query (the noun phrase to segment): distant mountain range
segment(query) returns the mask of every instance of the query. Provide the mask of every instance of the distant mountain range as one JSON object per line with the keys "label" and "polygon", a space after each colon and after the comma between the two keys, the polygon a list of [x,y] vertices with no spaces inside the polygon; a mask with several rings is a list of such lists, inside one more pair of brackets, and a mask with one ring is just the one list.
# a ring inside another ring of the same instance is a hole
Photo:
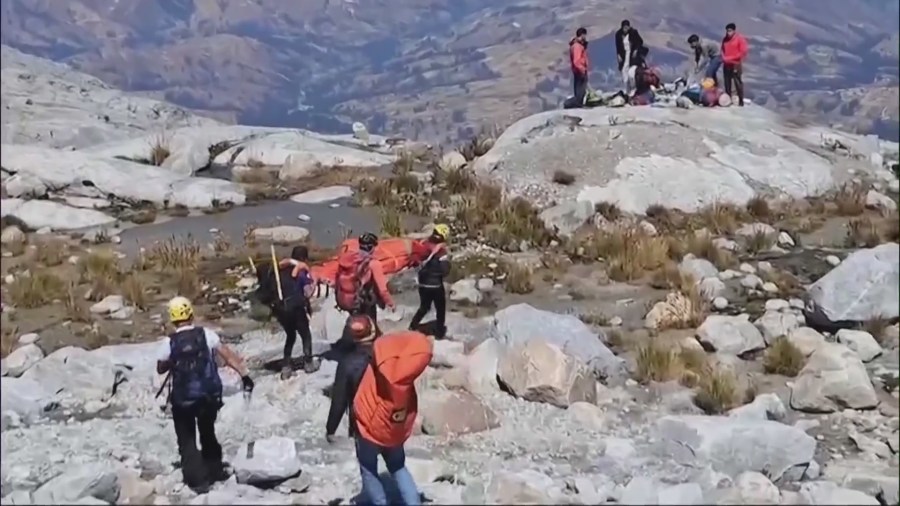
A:
{"label": "distant mountain range", "polygon": [[680,74],[688,60],[686,39],[690,32],[719,39],[725,23],[733,20],[750,40],[751,54],[745,70],[749,97],[791,115],[799,115],[889,137],[898,137],[898,39],[900,12],[897,0],[632,0],[626,3],[607,0],[232,0],[3,0],[0,4],[1,42],[26,52],[64,62],[126,90],[137,91],[245,123],[303,127],[324,131],[347,131],[352,121],[361,121],[374,131],[397,133],[437,141],[455,140],[484,125],[504,125],[523,115],[558,106],[570,90],[566,43],[577,26],[587,26],[591,38],[592,86],[601,89],[615,84],[612,34],[622,18],[629,18],[651,47],[651,59],[669,78]]}

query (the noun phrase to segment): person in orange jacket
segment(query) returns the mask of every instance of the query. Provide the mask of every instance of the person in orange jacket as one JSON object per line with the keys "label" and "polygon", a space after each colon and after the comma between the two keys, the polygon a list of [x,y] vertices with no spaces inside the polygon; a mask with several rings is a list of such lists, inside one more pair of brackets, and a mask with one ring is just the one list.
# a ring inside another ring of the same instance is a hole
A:
{"label": "person in orange jacket", "polygon": [[571,68],[573,75],[574,98],[575,106],[580,108],[584,105],[588,84],[588,79],[589,61],[587,51],[588,44],[587,37],[587,30],[583,27],[579,27],[576,31],[576,35],[569,42],[570,49],[569,51]]}
{"label": "person in orange jacket", "polygon": [[[397,307],[388,288],[387,280],[380,262],[374,258],[374,251],[378,244],[378,237],[371,233],[363,233],[359,239],[359,251],[349,251],[338,257],[338,269],[334,278],[335,298],[338,308],[353,315],[365,314],[374,322],[377,336],[382,334],[377,322],[377,311],[379,306],[389,308],[393,311]],[[341,339],[333,344],[341,350],[352,342],[345,331]]]}
{"label": "person in orange jacket", "polygon": [[723,66],[724,86],[726,94],[732,96],[732,84],[738,99],[737,104],[742,107],[744,104],[744,89],[742,75],[742,64],[749,51],[748,43],[744,36],[736,31],[736,27],[735,23],[729,23],[726,25],[725,36],[722,42],[721,51]]}

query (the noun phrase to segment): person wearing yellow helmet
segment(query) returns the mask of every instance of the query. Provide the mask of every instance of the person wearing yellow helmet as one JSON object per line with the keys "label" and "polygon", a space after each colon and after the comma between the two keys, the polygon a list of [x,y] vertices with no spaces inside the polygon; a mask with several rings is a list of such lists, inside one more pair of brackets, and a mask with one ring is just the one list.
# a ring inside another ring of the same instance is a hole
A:
{"label": "person wearing yellow helmet", "polygon": [[[157,357],[157,373],[162,374],[169,373],[169,398],[180,457],[184,483],[199,493],[208,490],[212,483],[227,479],[222,458],[222,449],[215,434],[215,422],[222,403],[223,388],[216,361],[217,355],[240,375],[245,392],[250,393],[254,386],[248,370],[239,356],[221,341],[220,335],[210,329],[194,325],[194,307],[186,297],[177,296],[169,301],[167,309],[170,323],[176,328],[173,333],[161,341]],[[199,431],[200,449],[196,446],[196,435]]]}
{"label": "person wearing yellow helmet", "polygon": [[418,256],[423,259],[418,263],[418,273],[417,278],[419,290],[420,304],[410,323],[409,330],[418,330],[422,320],[433,306],[436,316],[434,333],[435,337],[442,338],[446,336],[446,292],[444,284],[444,279],[449,273],[451,267],[447,243],[450,237],[450,227],[445,224],[435,224],[432,233],[421,245]]}

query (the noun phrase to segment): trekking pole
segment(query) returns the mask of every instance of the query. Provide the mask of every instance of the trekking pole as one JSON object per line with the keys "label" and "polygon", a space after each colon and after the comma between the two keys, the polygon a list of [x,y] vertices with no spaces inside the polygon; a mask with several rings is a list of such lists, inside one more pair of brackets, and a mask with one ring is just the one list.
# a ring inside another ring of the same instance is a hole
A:
{"label": "trekking pole", "polygon": [[253,269],[254,274],[257,274],[257,269],[254,261],[252,257],[248,255],[249,264],[250,264],[252,271]]}
{"label": "trekking pole", "polygon": [[273,268],[276,280],[277,292],[280,301],[283,301],[283,293],[281,285],[280,273],[275,252],[274,245],[270,245],[270,249],[272,261]]}

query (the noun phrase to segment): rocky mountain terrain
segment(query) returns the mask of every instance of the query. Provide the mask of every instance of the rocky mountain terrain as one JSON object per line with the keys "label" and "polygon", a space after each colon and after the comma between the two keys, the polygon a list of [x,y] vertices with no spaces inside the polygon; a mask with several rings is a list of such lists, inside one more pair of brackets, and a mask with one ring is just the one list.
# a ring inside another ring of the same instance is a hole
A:
{"label": "rocky mountain terrain", "polygon": [[[612,33],[624,17],[633,20],[652,49],[651,59],[670,77],[678,77],[687,58],[685,39],[692,32],[718,39],[726,22],[735,21],[748,36],[753,50],[745,72],[750,96],[775,108],[810,113],[868,131],[878,126],[850,120],[864,115],[869,122],[881,116],[866,98],[835,108],[833,91],[878,85],[897,98],[899,10],[895,2],[880,0],[852,2],[824,0],[813,10],[801,0],[702,1],[690,4],[644,0],[622,4],[607,0],[573,1],[493,0],[489,2],[432,0],[363,2],[330,0],[180,1],[121,0],[114,3],[80,0],[62,4],[48,0],[8,0],[0,8],[3,43],[33,54],[70,63],[121,88],[145,92],[187,107],[216,111],[244,123],[337,130],[359,120],[373,130],[433,140],[458,139],[486,124],[506,125],[528,114],[557,107],[570,90],[565,44],[578,24],[591,29],[592,84],[601,90],[615,85]],[[807,96],[798,104],[791,91],[830,90]],[[896,116],[888,124],[896,132]]]}
{"label": "rocky mountain terrain", "polygon": [[[0,503],[9,504],[348,504],[360,491],[351,440],[325,441],[324,427],[336,362],[325,359],[318,372],[278,378],[284,335],[253,298],[256,281],[248,257],[257,265],[304,242],[319,262],[347,235],[377,229],[382,236],[417,235],[436,220],[452,225],[449,338],[435,341],[432,365],[418,381],[420,423],[407,445],[408,465],[425,497],[436,504],[898,504],[900,451],[900,246],[898,144],[786,120],[761,107],[682,110],[671,105],[543,112],[515,122],[498,137],[480,136],[440,154],[422,143],[373,135],[357,127],[352,134],[326,135],[304,130],[220,124],[173,105],[125,93],[81,72],[3,49],[2,233],[0,429]],[[226,397],[216,427],[233,475],[200,496],[182,486],[175,440],[152,355],[166,329],[164,303],[177,293],[193,298],[202,324],[215,328],[247,361],[258,386],[248,399],[239,394],[240,379],[222,368]],[[323,291],[313,301],[314,350],[323,354],[340,333],[345,317]],[[405,328],[417,302],[413,271],[390,279],[400,307],[379,320],[386,331]]]}

